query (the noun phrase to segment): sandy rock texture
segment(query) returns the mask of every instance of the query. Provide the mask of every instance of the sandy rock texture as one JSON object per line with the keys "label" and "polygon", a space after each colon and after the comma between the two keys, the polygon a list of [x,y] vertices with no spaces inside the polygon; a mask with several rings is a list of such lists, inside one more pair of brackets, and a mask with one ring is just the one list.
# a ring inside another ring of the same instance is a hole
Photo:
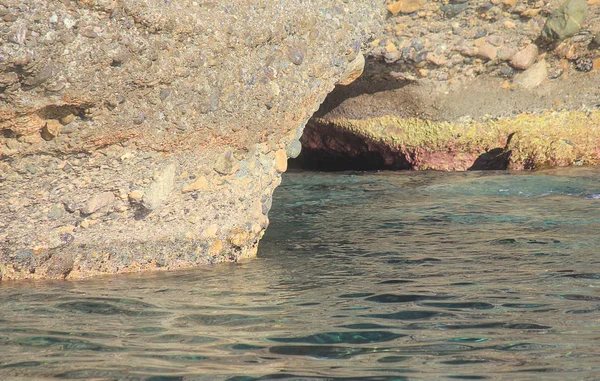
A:
{"label": "sandy rock texture", "polygon": [[194,1],[182,0],[6,0],[0,1],[0,280],[31,278],[78,278],[99,274],[179,268],[251,257],[267,225],[272,193],[287,167],[287,156],[297,155],[303,126],[337,82],[349,82],[361,68],[361,47],[381,26],[382,2],[371,0]]}
{"label": "sandy rock texture", "polygon": [[388,0],[385,26],[371,43],[364,75],[350,86],[336,88],[310,122],[303,139],[304,151],[293,165],[320,169],[383,168],[461,170],[469,169],[536,168],[555,165],[596,164],[600,162],[598,123],[600,91],[600,2],[593,0],[496,0],[486,1],[464,0]]}

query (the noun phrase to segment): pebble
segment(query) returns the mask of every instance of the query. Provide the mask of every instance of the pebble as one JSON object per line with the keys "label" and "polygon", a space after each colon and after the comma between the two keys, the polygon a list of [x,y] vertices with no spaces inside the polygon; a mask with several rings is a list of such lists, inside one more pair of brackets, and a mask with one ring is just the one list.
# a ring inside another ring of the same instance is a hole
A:
{"label": "pebble", "polygon": [[114,202],[115,198],[114,194],[111,192],[104,192],[94,196],[89,200],[86,203],[81,209],[81,213],[85,215],[93,213],[109,205]]}
{"label": "pebble", "polygon": [[348,85],[355,81],[363,72],[365,64],[365,59],[362,53],[359,53],[353,61],[349,64],[341,78],[339,82],[340,85]]}
{"label": "pebble", "polygon": [[72,122],[74,120],[75,116],[71,113],[59,119],[60,123],[65,126],[66,126]]}
{"label": "pebble", "polygon": [[488,60],[494,60],[497,56],[498,49],[494,46],[488,43],[486,43],[476,49],[476,56],[483,59]]}
{"label": "pebble", "polygon": [[300,65],[303,63],[304,57],[304,53],[302,49],[298,46],[288,46],[288,47],[287,51],[289,60],[295,65]]}
{"label": "pebble", "polygon": [[194,182],[185,186],[181,191],[183,193],[187,193],[197,191],[203,191],[209,189],[209,184],[206,178],[207,177],[202,176],[197,178]]}
{"label": "pebble", "polygon": [[143,198],[144,194],[144,192],[140,190],[135,190],[128,193],[128,199],[132,202],[138,202]]}
{"label": "pebble", "polygon": [[275,168],[278,172],[282,173],[286,171],[288,162],[287,161],[288,158],[285,150],[278,150],[275,155]]}
{"label": "pebble", "polygon": [[41,136],[44,140],[48,141],[52,140],[58,136],[63,126],[58,120],[51,119],[53,120],[47,120],[45,125],[42,129],[41,132]]}
{"label": "pebble", "polygon": [[394,15],[400,13],[404,13],[406,14],[415,12],[422,8],[425,3],[425,0],[400,0],[391,4],[386,8]]}
{"label": "pebble", "polygon": [[535,44],[531,44],[526,47],[515,54],[511,59],[509,63],[513,68],[521,70],[525,70],[532,66],[536,59],[538,55],[538,48]]}
{"label": "pebble", "polygon": [[286,146],[286,155],[290,158],[297,158],[300,154],[302,149],[302,145],[300,141],[299,140],[295,140]]}
{"label": "pebble", "polygon": [[232,152],[229,151],[224,154],[219,156],[216,161],[213,168],[218,173],[222,175],[230,175],[236,172],[239,166],[237,160]]}
{"label": "pebble", "polygon": [[503,61],[507,61],[511,60],[513,56],[517,53],[517,50],[513,48],[504,46],[505,47],[501,47],[498,51],[498,59]]}

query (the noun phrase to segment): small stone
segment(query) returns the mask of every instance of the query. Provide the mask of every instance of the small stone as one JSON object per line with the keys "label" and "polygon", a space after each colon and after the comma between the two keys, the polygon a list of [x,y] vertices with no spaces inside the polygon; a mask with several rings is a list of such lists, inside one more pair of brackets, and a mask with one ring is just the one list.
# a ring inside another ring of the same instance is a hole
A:
{"label": "small stone", "polygon": [[57,120],[51,119],[53,120],[48,120],[46,121],[46,125],[42,128],[41,132],[41,136],[44,140],[48,141],[52,140],[58,136],[59,135],[62,128],[62,124]]}
{"label": "small stone", "polygon": [[142,199],[144,195],[144,192],[140,190],[134,190],[128,193],[128,199],[132,202],[140,202]]}
{"label": "small stone", "polygon": [[361,76],[363,72],[365,64],[365,59],[362,53],[359,52],[355,59],[351,62],[349,64],[341,78],[338,83],[345,86],[350,84],[354,82],[357,78]]}
{"label": "small stone", "polygon": [[166,199],[173,189],[174,185],[175,175],[176,168],[174,164],[168,164],[161,172],[156,175],[150,186],[143,196],[142,203],[145,208],[149,210],[154,210]]}
{"label": "small stone", "polygon": [[48,217],[51,219],[56,220],[62,218],[65,214],[65,210],[63,204],[54,204],[48,213]]}
{"label": "small stone", "polygon": [[541,8],[537,8],[539,9],[530,9],[526,10],[520,14],[521,17],[530,18],[536,17],[540,12],[541,10]]}
{"label": "small stone", "polygon": [[286,146],[286,154],[288,158],[297,158],[301,152],[302,148],[302,144],[299,140],[295,140]]}
{"label": "small stone", "polygon": [[59,239],[66,244],[71,244],[74,240],[75,239],[73,235],[69,233],[64,233],[59,235]]}
{"label": "small stone", "polygon": [[304,59],[304,53],[302,49],[298,46],[288,46],[287,53],[288,53],[288,57],[291,62],[296,65],[301,65]]}
{"label": "small stone", "polygon": [[171,94],[172,90],[168,88],[164,88],[159,91],[159,98],[162,100],[160,101],[165,101]]}
{"label": "small stone", "polygon": [[583,57],[577,59],[574,64],[575,69],[582,72],[589,72],[593,70],[594,66],[594,62],[589,58]]}
{"label": "small stone", "polygon": [[231,151],[229,151],[224,154],[218,157],[213,167],[216,172],[222,175],[230,175],[236,172],[239,166],[237,161]]}
{"label": "small stone", "polygon": [[216,240],[215,240],[213,244],[208,251],[209,253],[209,255],[213,256],[213,257],[218,255],[222,252],[223,248],[223,244],[222,240],[218,239]]}
{"label": "small stone", "polygon": [[500,73],[503,77],[507,78],[511,78],[514,76],[515,72],[511,67],[503,65],[500,69]]}
{"label": "small stone", "polygon": [[104,192],[94,196],[85,204],[83,208],[80,209],[81,213],[85,215],[93,213],[113,203],[115,199],[114,193],[110,192]]}
{"label": "small stone", "polygon": [[145,121],[147,117],[145,113],[144,112],[140,112],[134,119],[133,117],[133,123],[137,125],[141,124]]}
{"label": "small stone", "polygon": [[88,220],[84,220],[80,222],[79,226],[84,229],[87,229],[90,225],[90,224]]}
{"label": "small stone", "polygon": [[542,60],[532,66],[524,72],[516,76],[515,77],[514,83],[523,88],[530,90],[540,85],[548,76],[547,65],[545,60]]}
{"label": "small stone", "polygon": [[189,184],[182,189],[181,192],[183,193],[187,193],[197,191],[203,191],[208,189],[209,188],[209,184],[206,178],[207,177],[201,176],[196,179],[193,183]]}
{"label": "small stone", "polygon": [[393,15],[400,13],[412,13],[417,11],[422,8],[426,1],[424,0],[400,0],[389,5],[387,8]]}
{"label": "small stone", "polygon": [[285,150],[278,150],[275,155],[275,168],[278,172],[282,173],[286,171],[287,169],[287,155]]}
{"label": "small stone", "polygon": [[517,50],[513,48],[504,46],[505,47],[501,47],[498,51],[498,59],[503,61],[507,61],[511,60],[513,56],[517,53]]}
{"label": "small stone", "polygon": [[504,5],[508,7],[512,7],[515,6],[518,0],[504,0],[502,1]]}
{"label": "small stone", "polygon": [[246,230],[240,227],[239,227],[232,230],[229,235],[228,240],[232,245],[237,247],[241,247],[248,243],[250,236]]}
{"label": "small stone", "polygon": [[13,22],[17,20],[18,18],[15,14],[9,13],[3,16],[3,21],[7,22]]}
{"label": "small stone", "polygon": [[498,49],[492,45],[488,43],[486,43],[476,49],[476,56],[483,59],[488,60],[493,60],[496,58]]}
{"label": "small stone", "polygon": [[72,114],[68,114],[68,115],[63,117],[59,119],[60,123],[65,126],[69,124],[74,120],[75,116]]}
{"label": "small stone", "polygon": [[532,66],[535,61],[538,55],[538,48],[535,44],[531,44],[526,47],[520,51],[515,54],[511,59],[509,63],[513,68],[521,70],[525,70]]}
{"label": "small stone", "polygon": [[512,29],[516,28],[516,24],[513,22],[509,20],[504,21],[504,26],[508,29]]}

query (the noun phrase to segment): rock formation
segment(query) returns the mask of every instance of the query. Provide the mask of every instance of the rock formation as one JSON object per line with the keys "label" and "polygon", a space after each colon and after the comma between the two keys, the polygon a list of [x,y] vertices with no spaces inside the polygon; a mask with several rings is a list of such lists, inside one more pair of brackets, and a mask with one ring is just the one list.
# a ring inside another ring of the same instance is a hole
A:
{"label": "rock formation", "polygon": [[0,0],[0,280],[31,278],[78,278],[98,274],[180,268],[253,256],[267,223],[271,197],[290,156],[298,155],[303,126],[337,82],[348,83],[362,70],[361,46],[379,27],[383,4],[374,0],[231,1],[149,0]]}
{"label": "rock formation", "polygon": [[371,43],[364,75],[351,85],[335,89],[308,125],[303,138],[303,151],[295,165],[307,168],[336,169],[424,169],[451,170],[482,169],[529,169],[559,165],[592,165],[600,162],[600,104],[600,2],[596,0],[502,0],[486,2],[472,1],[388,0],[386,25]]}

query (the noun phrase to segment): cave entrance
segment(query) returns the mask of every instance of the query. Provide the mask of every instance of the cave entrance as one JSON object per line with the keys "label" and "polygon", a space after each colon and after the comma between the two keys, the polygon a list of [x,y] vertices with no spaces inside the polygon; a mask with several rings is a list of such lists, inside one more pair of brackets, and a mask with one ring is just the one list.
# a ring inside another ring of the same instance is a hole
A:
{"label": "cave entrance", "polygon": [[[389,146],[370,141],[347,130],[326,121],[338,117],[353,119],[359,119],[371,116],[374,110],[364,107],[369,102],[361,102],[361,98],[381,94],[404,87],[410,83],[406,81],[390,79],[385,66],[372,59],[368,59],[362,76],[348,86],[337,85],[306,125],[301,139],[302,147],[300,155],[294,159],[289,159],[288,164],[289,169],[319,171],[339,171],[354,170],[363,171],[386,170],[407,170],[413,168],[404,153],[390,148]],[[411,97],[402,99],[398,98],[375,112],[387,114],[392,112],[402,114],[403,110],[410,110],[414,109]],[[390,100],[386,98],[385,103]]]}
{"label": "cave entrance", "polygon": [[[375,126],[373,134],[366,128],[361,131],[353,132],[354,128],[362,129],[360,122],[390,117],[400,120],[442,121],[455,120],[457,115],[463,115],[465,110],[452,108],[455,93],[450,93],[441,100],[432,95],[432,85],[417,84],[390,76],[387,64],[371,59],[366,62],[364,74],[354,82],[346,86],[338,85],[327,97],[319,109],[308,122],[300,139],[302,150],[298,157],[288,161],[288,168],[297,170],[330,171],[419,170],[425,169],[452,170],[504,170],[508,167],[512,151],[507,150],[511,136],[508,137],[506,142],[498,141],[499,146],[490,148],[483,152],[460,151],[451,140],[444,149],[430,150],[426,147],[413,144],[391,146],[383,142],[386,131],[377,131],[381,126]],[[474,99],[475,108],[481,112],[487,103],[481,104]],[[462,102],[470,111],[471,103]],[[392,134],[395,126],[389,127]],[[481,97],[485,102],[489,98]]]}
{"label": "cave entrance", "polygon": [[322,123],[312,120],[308,122],[301,137],[302,151],[296,159],[289,159],[288,168],[299,170],[324,171],[343,171],[352,170],[363,171],[386,170],[405,170],[412,169],[411,165],[402,153],[394,151],[383,145],[368,141],[348,131],[337,128],[333,124]]}

